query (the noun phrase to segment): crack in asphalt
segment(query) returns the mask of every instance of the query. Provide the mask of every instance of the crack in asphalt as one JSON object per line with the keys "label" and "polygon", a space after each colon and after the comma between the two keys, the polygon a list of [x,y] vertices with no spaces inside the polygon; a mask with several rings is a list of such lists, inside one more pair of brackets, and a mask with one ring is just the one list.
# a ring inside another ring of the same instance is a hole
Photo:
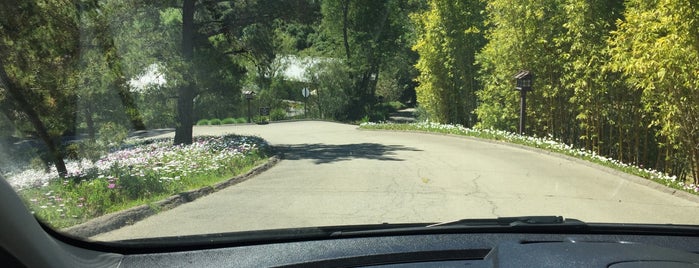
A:
{"label": "crack in asphalt", "polygon": [[497,214],[496,211],[498,208],[494,201],[493,201],[487,193],[483,192],[481,192],[481,187],[479,184],[479,180],[482,176],[480,174],[476,174],[476,177],[471,181],[473,182],[474,190],[472,193],[466,194],[466,196],[470,196],[484,200],[490,207],[490,211],[491,213],[494,217],[498,217],[501,216]]}

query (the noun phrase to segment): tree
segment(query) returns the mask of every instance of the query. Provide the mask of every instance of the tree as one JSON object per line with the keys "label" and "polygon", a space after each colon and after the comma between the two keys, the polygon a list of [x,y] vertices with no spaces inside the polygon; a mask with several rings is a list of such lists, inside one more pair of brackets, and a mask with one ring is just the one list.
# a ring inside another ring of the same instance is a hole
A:
{"label": "tree", "polygon": [[[198,53],[202,50],[208,50],[210,53],[202,53],[202,56],[212,57],[223,57],[227,55],[232,59],[238,56],[247,55],[254,59],[260,73],[267,71],[268,64],[276,55],[270,51],[265,40],[258,39],[268,37],[269,31],[264,22],[269,23],[277,19],[288,20],[293,20],[308,12],[312,12],[312,8],[306,9],[302,7],[313,6],[312,1],[299,0],[291,1],[279,1],[267,0],[236,2],[220,1],[204,1],[184,0],[182,8],[181,55],[184,62],[179,68],[182,79],[178,89],[177,98],[177,122],[175,138],[175,144],[182,144],[191,143],[193,121],[192,116],[194,99],[202,90],[199,80],[204,81],[197,71],[201,66],[196,66],[197,61]],[[213,43],[228,44],[227,48]],[[234,72],[241,69],[234,68]]]}
{"label": "tree", "polygon": [[[674,174],[681,174],[683,170],[689,170],[693,176],[695,184],[699,183],[699,80],[697,76],[699,69],[696,64],[699,59],[699,34],[696,30],[699,25],[699,5],[695,1],[683,0],[679,1],[659,0],[635,0],[627,2],[627,8],[624,15],[625,21],[618,21],[618,30],[614,31],[611,39],[612,53],[610,68],[622,72],[629,87],[642,90],[642,100],[645,111],[652,116],[652,125],[659,127],[659,133],[668,141],[663,144],[667,150],[665,156],[667,163],[675,166],[666,166],[666,170]],[[685,158],[689,165],[685,167],[681,158]]]}
{"label": "tree", "polygon": [[[623,161],[630,160],[637,163],[640,159],[632,159],[631,155],[641,155],[637,153],[624,154],[624,149],[633,145],[626,142],[637,140],[646,132],[644,127],[650,122],[642,122],[639,112],[640,104],[640,94],[626,87],[619,79],[620,73],[612,72],[605,68],[609,54],[607,41],[610,37],[610,32],[616,28],[616,20],[620,19],[623,13],[623,1],[598,1],[567,1],[564,5],[567,22],[563,25],[567,31],[559,41],[569,49],[562,54],[565,71],[561,81],[574,93],[570,100],[576,111],[580,129],[579,140],[573,140],[576,144],[580,142],[582,147],[600,154],[609,155]],[[621,137],[634,137],[634,139],[621,139]],[[632,148],[640,149],[639,144]],[[617,135],[610,135],[614,131]]]}
{"label": "tree", "polygon": [[315,45],[320,51],[322,56],[343,60],[349,71],[348,75],[352,85],[347,92],[349,99],[349,103],[342,119],[356,120],[365,115],[370,114],[373,106],[376,102],[376,85],[382,74],[387,60],[393,58],[398,50],[394,48],[403,46],[411,41],[401,37],[408,27],[408,14],[415,8],[404,1],[375,1],[363,0],[359,1],[338,0],[334,1],[323,1],[321,7],[323,18],[321,24],[321,32]]}
{"label": "tree", "polygon": [[5,1],[0,6],[0,69],[0,107],[5,115],[13,115],[15,121],[28,120],[35,133],[45,144],[49,153],[49,161],[54,164],[60,176],[65,176],[67,171],[60,148],[60,141],[56,138],[67,132],[74,131],[75,98],[71,89],[75,82],[75,78],[73,65],[77,58],[79,29],[77,24],[75,8],[62,2],[48,1],[42,5],[30,2]]}
{"label": "tree", "polygon": [[[343,118],[342,113],[348,109],[347,105],[349,105],[348,97],[352,82],[349,78],[349,68],[344,64],[339,61],[330,59],[319,60],[306,70],[305,76],[310,85],[309,90],[316,93],[315,96],[310,96],[315,99],[315,103],[319,111],[318,116],[322,118],[326,117],[337,118]],[[311,107],[309,110],[313,110]]]}
{"label": "tree", "polygon": [[570,143],[575,140],[576,134],[575,114],[569,103],[572,92],[561,83],[564,61],[559,55],[568,50],[565,44],[557,41],[564,35],[565,11],[563,7],[564,0],[526,0],[514,4],[509,1],[494,0],[487,3],[486,10],[487,14],[486,23],[489,28],[485,34],[488,42],[477,56],[477,62],[481,67],[480,80],[483,84],[483,90],[478,92],[479,104],[476,110],[479,120],[478,126],[484,128],[495,128],[515,131],[519,108],[518,95],[515,91],[512,76],[520,70],[531,70],[535,76],[532,94],[528,94],[527,121],[528,129],[527,133],[539,136],[552,136]]}
{"label": "tree", "polygon": [[442,123],[451,123],[460,124],[470,127],[477,123],[473,112],[477,105],[476,92],[480,87],[476,80],[478,68],[475,64],[475,56],[485,43],[485,39],[483,35],[484,25],[483,13],[484,5],[482,1],[459,1],[455,2],[431,0],[429,4],[429,10],[413,16],[419,30],[417,42],[413,48],[421,56],[416,65],[421,74],[416,78],[419,85],[416,89],[417,99],[420,105],[426,109],[432,120]]}
{"label": "tree", "polygon": [[76,68],[78,79],[76,89],[79,119],[86,121],[88,135],[91,139],[95,140],[95,130],[103,123],[117,123],[135,130],[144,130],[146,126],[143,119],[142,110],[136,104],[137,97],[128,80],[138,74],[151,59],[146,53],[155,48],[144,49],[144,42],[150,41],[154,37],[144,38],[142,34],[138,39],[127,34],[135,29],[134,25],[145,26],[154,26],[152,17],[155,8],[122,1],[101,1],[89,0],[77,2],[76,6],[80,22],[80,61]]}
{"label": "tree", "polygon": [[179,86],[177,98],[177,122],[174,141],[174,144],[192,144],[193,110],[193,102],[195,95],[195,90],[191,74],[192,70],[191,64],[194,52],[194,16],[195,0],[184,0],[182,10],[182,29],[181,52],[185,67],[184,77],[186,82]]}

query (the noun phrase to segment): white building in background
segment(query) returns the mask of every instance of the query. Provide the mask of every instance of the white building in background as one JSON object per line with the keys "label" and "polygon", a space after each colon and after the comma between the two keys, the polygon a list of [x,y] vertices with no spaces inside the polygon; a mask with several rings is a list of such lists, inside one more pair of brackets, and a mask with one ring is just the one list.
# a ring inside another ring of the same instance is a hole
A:
{"label": "white building in background", "polygon": [[165,85],[167,81],[164,75],[160,70],[160,64],[154,63],[144,69],[144,73],[137,77],[132,79],[128,82],[131,88],[130,91],[138,93],[142,93],[146,91],[150,88],[154,86],[161,86]]}
{"label": "white building in background", "polygon": [[293,55],[289,55],[280,57],[275,60],[279,64],[280,68],[279,69],[282,75],[288,79],[293,81],[308,82],[308,78],[310,74],[306,74],[308,70],[319,63],[324,62],[336,61],[336,59],[329,58],[307,57],[300,57]]}

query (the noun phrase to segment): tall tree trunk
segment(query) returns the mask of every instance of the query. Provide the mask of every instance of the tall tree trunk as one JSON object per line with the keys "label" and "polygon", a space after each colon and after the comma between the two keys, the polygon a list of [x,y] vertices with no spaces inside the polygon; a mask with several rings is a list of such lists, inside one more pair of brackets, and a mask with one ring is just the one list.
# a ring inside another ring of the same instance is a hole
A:
{"label": "tall tree trunk", "polygon": [[[193,79],[188,79],[188,82],[181,86],[178,91],[177,112],[177,123],[174,144],[192,144],[192,135],[193,121],[192,117],[193,109],[194,90]],[[184,0],[182,15],[183,22],[182,27],[182,55],[186,64],[187,72],[184,77],[191,77],[191,64],[193,56],[194,12],[195,0]]]}
{"label": "tall tree trunk", "polygon": [[351,58],[351,53],[348,38],[348,20],[349,4],[350,0],[345,0],[342,2],[343,22],[343,42],[348,63]]}
{"label": "tall tree trunk", "polygon": [[49,134],[47,128],[41,120],[38,114],[29,103],[23,94],[21,89],[10,80],[5,70],[4,64],[0,58],[0,87],[4,88],[8,92],[10,97],[16,102],[16,106],[25,114],[41,139],[44,142],[48,149],[55,166],[60,177],[65,177],[67,174],[67,169],[63,159],[63,155],[59,149],[59,146],[57,145]]}

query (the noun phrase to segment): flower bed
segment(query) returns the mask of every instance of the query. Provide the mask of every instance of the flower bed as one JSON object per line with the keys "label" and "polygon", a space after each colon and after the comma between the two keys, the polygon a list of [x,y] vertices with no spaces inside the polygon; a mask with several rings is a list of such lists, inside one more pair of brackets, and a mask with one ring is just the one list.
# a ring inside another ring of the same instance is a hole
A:
{"label": "flower bed", "polygon": [[227,136],[207,136],[195,137],[192,144],[172,146],[172,139],[141,140],[113,151],[95,162],[84,160],[67,162],[69,172],[66,178],[60,179],[54,169],[49,172],[30,170],[7,177],[10,184],[15,187],[31,209],[39,218],[56,227],[64,227],[73,225],[107,213],[155,201],[176,193],[213,184],[245,172],[267,158],[269,146],[262,138],[229,135]]}

